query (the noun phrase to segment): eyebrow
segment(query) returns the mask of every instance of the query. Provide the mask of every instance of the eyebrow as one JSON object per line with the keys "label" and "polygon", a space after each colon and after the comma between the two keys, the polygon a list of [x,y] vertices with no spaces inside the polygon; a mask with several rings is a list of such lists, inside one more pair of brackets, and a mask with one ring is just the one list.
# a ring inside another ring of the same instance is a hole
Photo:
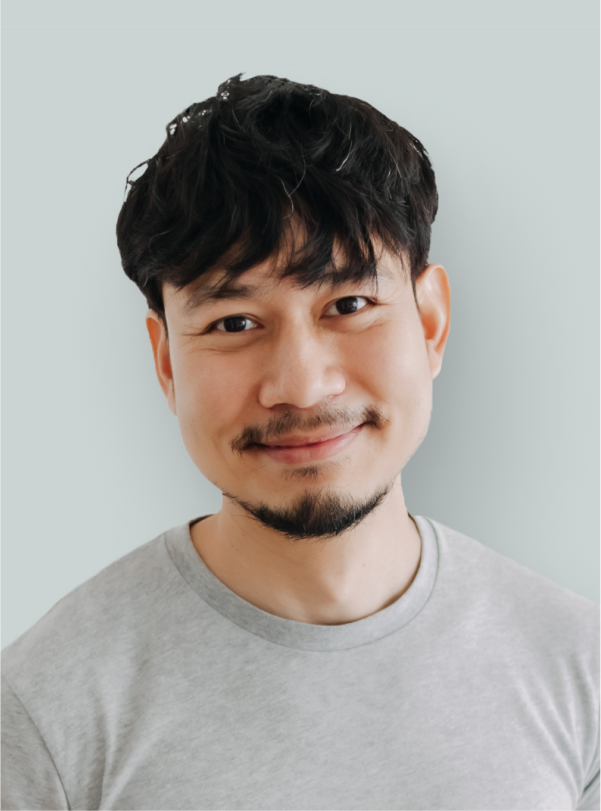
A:
{"label": "eyebrow", "polygon": [[[251,299],[257,296],[260,286],[245,284],[235,279],[228,279],[209,285],[199,285],[189,293],[183,312],[188,313],[204,305],[219,301],[223,301],[243,299]],[[328,285],[333,289],[347,283],[353,283],[352,279],[339,281],[333,276],[323,278],[323,284]],[[393,279],[392,275],[384,268],[378,268],[374,279],[370,280],[377,286],[379,279]],[[355,281],[359,284],[364,280],[360,279]]]}
{"label": "eyebrow", "polygon": [[223,300],[244,299],[249,299],[256,296],[258,288],[255,286],[240,283],[231,280],[207,286],[207,285],[198,286],[190,292],[183,310],[187,313],[205,304]]}

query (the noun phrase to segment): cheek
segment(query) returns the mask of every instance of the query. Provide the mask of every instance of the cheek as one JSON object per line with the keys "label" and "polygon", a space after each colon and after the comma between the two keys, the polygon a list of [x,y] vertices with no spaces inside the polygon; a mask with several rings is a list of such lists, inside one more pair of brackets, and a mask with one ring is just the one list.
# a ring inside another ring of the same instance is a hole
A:
{"label": "cheek", "polygon": [[405,324],[389,323],[377,326],[357,337],[346,356],[347,372],[349,379],[357,382],[379,400],[386,403],[393,411],[400,410],[404,412],[420,406],[427,407],[431,392],[431,378],[428,358],[422,331],[419,325],[410,322]]}
{"label": "cheek", "polygon": [[407,463],[426,435],[429,425],[432,403],[432,385],[429,362],[420,322],[401,327],[397,324],[371,330],[369,336],[364,335],[348,358],[350,369],[354,369],[355,382],[368,398],[381,407],[390,421],[387,429],[382,436],[383,445],[378,450],[376,458],[380,475],[387,468],[392,476]]}
{"label": "cheek", "polygon": [[248,396],[252,385],[250,364],[230,356],[206,354],[202,356],[190,354],[181,358],[174,371],[176,406],[179,424],[185,446],[196,464],[202,469],[209,461],[208,456],[223,456],[222,444],[225,436],[228,440],[239,431],[243,415],[248,406]]}

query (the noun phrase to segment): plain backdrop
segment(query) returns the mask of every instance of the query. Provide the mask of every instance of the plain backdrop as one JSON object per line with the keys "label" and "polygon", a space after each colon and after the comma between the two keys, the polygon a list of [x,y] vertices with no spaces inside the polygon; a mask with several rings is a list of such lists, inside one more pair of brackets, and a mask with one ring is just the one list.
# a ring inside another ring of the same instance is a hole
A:
{"label": "plain backdrop", "polygon": [[114,234],[128,170],[158,151],[166,124],[186,106],[214,94],[219,83],[235,74],[274,74],[365,99],[415,134],[429,149],[441,196],[430,258],[446,266],[452,284],[452,327],[442,372],[434,385],[434,409],[429,435],[402,475],[408,510],[441,521],[579,593],[598,600],[599,583],[598,380],[599,223],[598,198],[598,5],[595,1],[473,0],[246,2],[5,0],[3,6],[3,581],[3,645],[27,629],[60,598],[114,560],[171,527],[220,508],[220,493],[192,466],[157,382],[144,323],[145,299],[122,272]]}

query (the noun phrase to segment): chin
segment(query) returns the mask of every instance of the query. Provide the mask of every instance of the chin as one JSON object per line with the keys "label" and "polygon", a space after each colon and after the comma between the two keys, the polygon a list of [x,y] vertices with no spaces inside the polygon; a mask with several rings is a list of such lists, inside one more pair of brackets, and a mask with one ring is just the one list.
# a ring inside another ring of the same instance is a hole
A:
{"label": "chin", "polygon": [[326,540],[339,536],[355,527],[383,503],[394,485],[394,479],[359,495],[350,494],[347,489],[317,486],[303,488],[298,494],[275,505],[269,505],[262,500],[248,501],[229,493],[223,493],[226,497],[238,505],[249,515],[265,527],[290,540]]}

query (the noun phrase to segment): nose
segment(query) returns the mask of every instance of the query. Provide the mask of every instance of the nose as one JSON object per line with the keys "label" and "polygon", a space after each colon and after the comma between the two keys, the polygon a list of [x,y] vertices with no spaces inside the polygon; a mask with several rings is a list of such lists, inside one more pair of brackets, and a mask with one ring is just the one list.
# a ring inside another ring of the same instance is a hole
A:
{"label": "nose", "polygon": [[332,336],[325,337],[308,327],[303,327],[297,323],[281,333],[269,347],[259,394],[259,402],[266,408],[284,404],[306,409],[328,400],[344,392],[346,385],[345,377],[337,358]]}

